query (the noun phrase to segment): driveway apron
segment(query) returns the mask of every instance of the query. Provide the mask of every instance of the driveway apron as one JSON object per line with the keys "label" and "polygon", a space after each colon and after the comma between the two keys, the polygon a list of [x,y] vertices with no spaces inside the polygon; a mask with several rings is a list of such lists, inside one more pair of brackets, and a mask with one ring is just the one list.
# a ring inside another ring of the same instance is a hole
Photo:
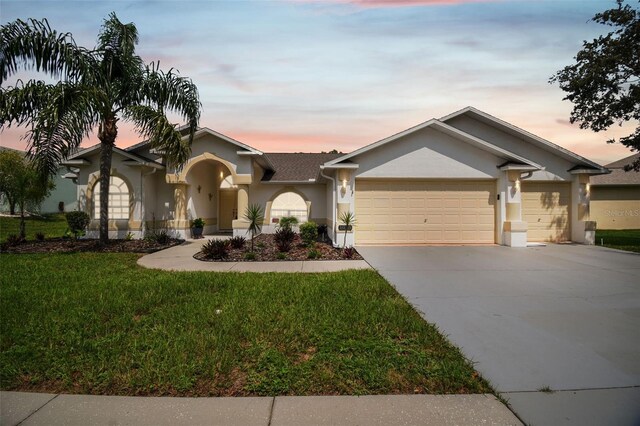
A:
{"label": "driveway apron", "polygon": [[497,246],[407,247],[358,247],[358,251],[430,322],[434,324],[475,363],[477,368],[510,403],[511,407],[526,422],[534,425],[579,424],[638,424],[640,420],[640,255],[593,246],[552,245],[519,249]]}

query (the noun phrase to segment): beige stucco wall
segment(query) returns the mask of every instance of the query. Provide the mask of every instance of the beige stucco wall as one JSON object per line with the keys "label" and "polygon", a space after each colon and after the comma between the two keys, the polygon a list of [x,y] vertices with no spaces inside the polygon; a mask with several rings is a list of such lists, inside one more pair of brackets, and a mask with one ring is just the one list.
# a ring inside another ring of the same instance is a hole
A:
{"label": "beige stucco wall", "polygon": [[597,229],[640,229],[640,185],[627,185],[625,186],[591,186],[591,192],[590,215],[591,219],[597,221]]}

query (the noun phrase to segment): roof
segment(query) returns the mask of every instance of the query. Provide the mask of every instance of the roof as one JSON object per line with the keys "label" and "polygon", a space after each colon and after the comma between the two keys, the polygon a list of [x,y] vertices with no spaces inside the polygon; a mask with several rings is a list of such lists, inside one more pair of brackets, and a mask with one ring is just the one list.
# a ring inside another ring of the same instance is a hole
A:
{"label": "roof", "polygon": [[[117,147],[114,147],[112,152],[120,154],[135,163],[156,168],[164,168],[164,166],[148,158],[127,151]],[[92,154],[100,150],[101,144],[97,144],[92,146],[78,151],[74,154],[70,156],[64,161],[60,164],[65,165],[74,165],[74,160],[78,160],[83,159],[83,157],[89,154]]]}
{"label": "roof", "polygon": [[590,185],[640,185],[640,172],[636,172],[632,170],[628,172],[624,170],[624,166],[633,162],[640,158],[640,153],[637,153],[606,165],[605,167],[611,170],[610,174],[590,177]]}
{"label": "roof", "polygon": [[342,156],[344,154],[324,153],[264,153],[274,166],[274,172],[266,172],[262,179],[263,182],[304,182],[315,181],[319,174],[320,166],[326,162],[333,160]]}
{"label": "roof", "polygon": [[403,131],[373,143],[328,162],[324,166],[332,166],[350,159],[358,155],[374,149],[378,147],[389,143],[420,130],[429,127],[458,139],[462,140],[472,145],[514,162],[531,166],[537,169],[543,169],[543,166],[536,163],[475,136],[453,127],[437,119],[431,119],[422,123]]}
{"label": "roof", "polygon": [[482,111],[472,106],[468,106],[460,110],[452,113],[440,118],[439,120],[445,122],[458,116],[466,114],[479,121],[489,124],[498,126],[503,130],[510,134],[524,139],[528,142],[535,144],[543,148],[571,161],[576,161],[591,168],[607,173],[606,169],[600,165],[558,145],[507,122]]}

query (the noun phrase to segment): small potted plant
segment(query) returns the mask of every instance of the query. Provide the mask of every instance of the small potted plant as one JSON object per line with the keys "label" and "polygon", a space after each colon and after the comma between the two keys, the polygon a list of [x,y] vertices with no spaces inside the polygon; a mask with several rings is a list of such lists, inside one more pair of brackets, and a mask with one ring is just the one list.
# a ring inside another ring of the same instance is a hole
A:
{"label": "small potted plant", "polygon": [[193,220],[192,219],[191,226],[192,234],[194,239],[203,238],[203,231],[205,223],[205,221],[201,218],[197,218]]}

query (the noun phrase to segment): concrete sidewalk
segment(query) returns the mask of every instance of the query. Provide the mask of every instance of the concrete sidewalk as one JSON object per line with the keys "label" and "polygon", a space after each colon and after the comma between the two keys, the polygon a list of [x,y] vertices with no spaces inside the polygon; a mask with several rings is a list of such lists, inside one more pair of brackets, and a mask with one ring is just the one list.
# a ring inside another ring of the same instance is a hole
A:
{"label": "concrete sidewalk", "polygon": [[42,394],[14,392],[0,392],[0,422],[3,426],[28,425],[200,425],[258,425],[262,426],[339,425],[516,425],[522,424],[507,408],[492,395],[401,395],[355,396],[312,396],[203,398],[134,397]]}
{"label": "concrete sidewalk", "polygon": [[[197,253],[202,245],[210,239],[206,238],[197,240],[188,240],[183,244],[140,257],[137,263],[145,268],[178,271],[242,272],[303,272],[307,273],[340,271],[350,269],[371,269],[370,265],[365,260],[339,260],[287,261],[261,262],[205,262],[194,259],[193,255]],[[225,237],[216,236],[216,238],[229,238]]]}

